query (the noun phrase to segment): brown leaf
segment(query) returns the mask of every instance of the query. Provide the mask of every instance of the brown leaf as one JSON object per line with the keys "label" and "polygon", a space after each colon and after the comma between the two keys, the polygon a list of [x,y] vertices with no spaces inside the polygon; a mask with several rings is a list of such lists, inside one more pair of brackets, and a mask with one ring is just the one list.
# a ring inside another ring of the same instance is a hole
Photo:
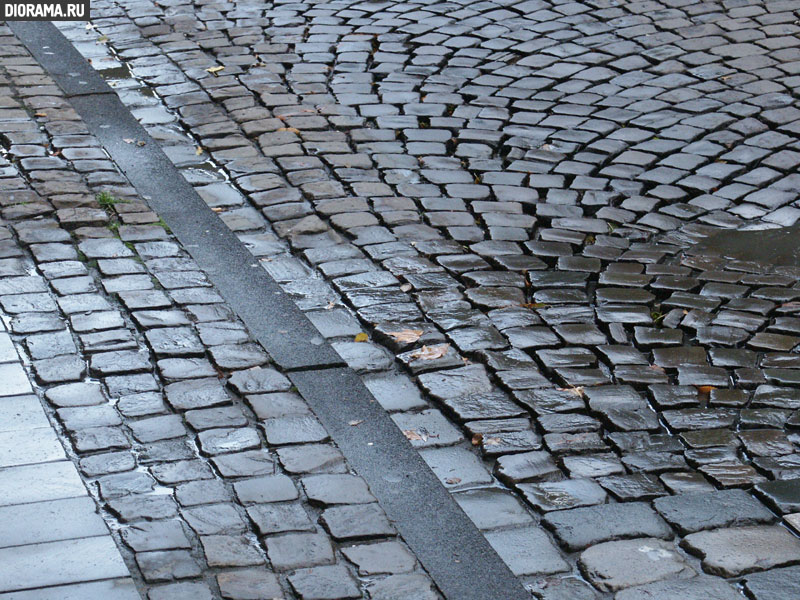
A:
{"label": "brown leaf", "polygon": [[472,445],[476,446],[480,445],[483,440],[483,434],[481,433],[477,433],[472,436],[471,441]]}
{"label": "brown leaf", "polygon": [[445,480],[445,483],[452,485],[460,483],[462,481],[461,478],[456,477],[452,477]]}
{"label": "brown leaf", "polygon": [[414,360],[434,360],[445,356],[450,347],[450,344],[446,343],[433,346],[424,346],[420,349],[416,351],[411,355]]}
{"label": "brown leaf", "polygon": [[414,430],[403,430],[402,432],[408,440],[413,441],[423,441],[423,437],[418,433]]}
{"label": "brown leaf", "polygon": [[288,131],[296,134],[300,134],[300,130],[296,128],[292,127],[283,127],[276,130],[279,131]]}
{"label": "brown leaf", "polygon": [[47,117],[47,114],[43,112],[38,112],[33,115],[36,117],[43,117],[41,118]]}
{"label": "brown leaf", "polygon": [[404,330],[393,332],[387,332],[387,335],[392,336],[397,342],[406,343],[413,343],[419,340],[424,332],[423,330],[409,329],[404,329]]}
{"label": "brown leaf", "polygon": [[561,391],[569,393],[576,396],[580,398],[584,397],[584,386],[579,386],[577,387],[557,388],[557,391]]}

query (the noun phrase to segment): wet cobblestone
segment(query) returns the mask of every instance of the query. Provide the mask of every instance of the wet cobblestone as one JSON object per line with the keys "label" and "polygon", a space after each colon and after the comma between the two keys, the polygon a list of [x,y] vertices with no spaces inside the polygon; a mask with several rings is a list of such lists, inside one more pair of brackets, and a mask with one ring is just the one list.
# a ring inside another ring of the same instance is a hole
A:
{"label": "wet cobblestone", "polygon": [[[458,499],[485,494],[468,512],[512,569],[542,598],[596,595],[573,575],[622,600],[650,593],[741,597],[741,581],[751,596],[791,597],[791,576],[748,580],[747,572],[795,563],[792,537],[778,517],[793,522],[791,481],[798,476],[796,421],[797,268],[696,256],[683,250],[717,230],[791,226],[798,220],[796,79],[797,9],[793,2],[684,4],[679,2],[462,4],[346,3],[275,5],[159,5],[133,0],[93,4],[96,29],[67,31],[204,198],[367,381],[414,445]],[[129,241],[159,284],[146,282],[116,255],[97,257],[98,268],[123,278],[112,290],[142,329],[158,326],[153,349],[162,380],[177,339],[186,342],[186,321],[218,321],[218,305],[176,247],[157,246],[165,231],[139,222],[158,216],[114,205],[122,241]],[[75,177],[53,197],[53,171],[100,156],[74,150],[92,147],[69,111],[50,89],[25,96],[27,109],[47,112],[48,139],[39,131],[5,133],[5,147],[53,205],[21,190],[2,212],[6,219],[52,214],[82,239],[109,218]],[[261,419],[255,394],[281,394],[278,413],[265,418],[266,441],[297,453],[277,453],[283,464],[340,465],[318,425],[278,388],[234,386]],[[197,324],[195,337],[174,356],[205,354],[221,370],[254,367],[268,360],[245,339]],[[105,349],[92,371],[106,376],[138,417],[162,413],[157,383],[117,371],[121,349]],[[52,280],[86,276],[63,237],[16,229]],[[200,374],[167,385],[167,403],[186,414],[229,403],[225,389]],[[25,334],[61,328],[46,316],[57,309],[43,289],[0,297]],[[211,461],[223,473],[261,475],[269,468],[242,446],[242,460]],[[128,445],[110,424],[83,435],[84,447],[111,450]],[[57,358],[42,358],[40,379],[80,378],[80,367]],[[129,197],[113,169],[95,169],[87,183]],[[751,540],[753,555],[727,556],[719,548],[738,535]],[[412,576],[397,575],[371,587],[372,597],[391,597],[393,577],[412,587]],[[696,493],[706,494],[702,524],[686,517]],[[95,289],[76,290],[101,313],[110,313]],[[150,452],[180,458],[177,446],[161,440]],[[660,568],[638,568],[644,544]],[[349,596],[348,578],[331,569],[330,580]],[[301,573],[289,584],[315,596]],[[265,529],[286,520],[262,513]],[[552,573],[564,573],[563,584],[544,585]],[[45,157],[47,143],[63,157]],[[776,552],[757,552],[774,539]],[[370,341],[354,342],[362,328]]]}

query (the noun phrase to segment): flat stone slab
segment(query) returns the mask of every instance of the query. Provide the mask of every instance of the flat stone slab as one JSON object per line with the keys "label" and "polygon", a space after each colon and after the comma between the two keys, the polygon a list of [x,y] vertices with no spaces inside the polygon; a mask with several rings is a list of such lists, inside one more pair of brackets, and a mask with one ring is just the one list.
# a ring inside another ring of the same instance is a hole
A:
{"label": "flat stone slab", "polygon": [[569,570],[570,566],[562,557],[560,553],[543,530],[536,526],[486,533],[486,538],[514,574],[518,576],[529,575],[548,575]]}
{"label": "flat stone slab", "polygon": [[1,392],[3,396],[11,396],[32,393],[32,389],[26,373],[22,366],[18,362],[10,363],[0,364],[0,379],[3,383]]}
{"label": "flat stone slab", "polygon": [[744,490],[726,490],[709,493],[687,494],[660,498],[654,501],[654,507],[666,520],[683,534],[687,534],[703,530],[734,526],[752,525],[772,522],[776,518],[764,506]]}
{"label": "flat stone slab", "polygon": [[97,513],[94,501],[88,496],[58,500],[0,507],[0,547],[6,547],[106,535],[108,530],[103,520]]}
{"label": "flat stone slab", "polygon": [[128,576],[128,571],[110,535],[38,544],[4,549],[0,550],[0,591],[11,591],[122,577]]}
{"label": "flat stone slab", "polygon": [[726,577],[733,577],[747,573],[800,563],[800,541],[785,529],[775,526],[752,526],[695,533],[686,537],[682,544],[684,548],[702,558],[704,571]]}
{"label": "flat stone slab", "polygon": [[800,567],[786,567],[748,575],[744,579],[744,587],[755,600],[775,600],[785,598],[789,599],[800,598]]}
{"label": "flat stone slab", "polygon": [[626,588],[650,583],[667,578],[686,578],[694,576],[695,572],[677,551],[672,543],[652,538],[637,539],[602,543],[582,552],[579,561],[579,566],[589,581],[599,590],[611,592]]}
{"label": "flat stone slab", "polygon": [[0,600],[52,600],[56,599],[63,600],[142,600],[132,579],[126,578],[54,587],[42,589],[13,592],[0,594]]}
{"label": "flat stone slab", "polygon": [[0,506],[27,503],[82,496],[86,496],[87,492],[73,464],[65,461],[50,463],[7,468],[0,471],[0,489],[3,493],[0,497]]}
{"label": "flat stone slab", "polygon": [[41,428],[49,428],[50,424],[38,398],[31,395],[0,399],[0,432],[23,431]]}
{"label": "flat stone slab", "polygon": [[543,517],[542,522],[555,532],[557,538],[571,551],[580,550],[594,544],[611,540],[638,537],[655,537],[668,539],[672,537],[672,532],[667,523],[645,503],[620,503],[586,507],[565,511],[552,512]]}
{"label": "flat stone slab", "polygon": [[755,491],[767,504],[781,514],[800,512],[800,480],[796,479],[787,479],[761,483],[756,486]]}
{"label": "flat stone slab", "polygon": [[[615,595],[614,600],[655,600],[659,599],[694,600],[742,600],[742,596],[724,580],[713,577],[701,575],[690,579],[670,579],[623,590]],[[784,597],[789,598],[796,596],[784,596],[774,595],[769,597],[775,599]]]}
{"label": "flat stone slab", "polygon": [[19,431],[0,432],[0,468],[29,464],[42,463],[61,460],[65,458],[64,450],[55,432],[49,426],[41,428]]}

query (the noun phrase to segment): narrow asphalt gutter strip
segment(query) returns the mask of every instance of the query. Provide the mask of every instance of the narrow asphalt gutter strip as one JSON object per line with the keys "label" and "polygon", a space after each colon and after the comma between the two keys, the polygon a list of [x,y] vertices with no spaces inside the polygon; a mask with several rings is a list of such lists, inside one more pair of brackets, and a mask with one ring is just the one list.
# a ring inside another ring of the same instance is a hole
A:
{"label": "narrow asphalt gutter strip", "polygon": [[[503,562],[358,377],[334,351],[295,304],[188,183],[106,83],[51,22],[9,22],[11,29],[62,89],[93,135],[97,138],[128,179],[178,238],[241,320],[298,388],[355,470],[366,480],[375,496],[446,598],[453,600],[530,600],[531,596]],[[142,147],[124,142],[126,137],[146,142]]]}

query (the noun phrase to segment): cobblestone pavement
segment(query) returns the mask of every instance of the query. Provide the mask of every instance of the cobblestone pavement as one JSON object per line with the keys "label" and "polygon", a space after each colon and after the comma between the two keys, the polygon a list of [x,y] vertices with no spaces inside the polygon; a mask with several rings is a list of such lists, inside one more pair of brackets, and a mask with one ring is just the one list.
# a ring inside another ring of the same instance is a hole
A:
{"label": "cobblestone pavement", "polygon": [[[59,92],[14,38],[4,29],[0,79],[3,100],[0,121],[9,159],[0,158],[0,187],[5,223],[0,229],[0,307],[9,320],[12,335],[25,353],[30,374],[82,475],[99,503],[143,595],[150,600],[316,598],[438,598],[433,586],[374,499],[364,481],[349,470],[346,461],[287,378],[277,371],[156,215],[141,202]],[[48,546],[36,555],[30,539],[11,540],[20,522],[3,513],[0,537],[14,547],[0,552],[0,592],[26,587],[38,588],[82,579],[53,579],[74,566]],[[75,496],[74,487],[83,489],[70,462],[50,462],[24,480],[12,469],[0,471],[3,488],[14,492],[0,504],[13,504],[10,510],[32,510],[30,502]],[[128,574],[120,560],[93,560],[108,553],[109,536],[69,542],[95,580]],[[123,599],[122,592],[105,582],[93,587],[47,588],[24,595],[0,593],[2,600]],[[34,526],[43,536],[59,534],[55,519],[67,523],[68,537],[87,537],[98,524],[73,506]],[[0,444],[0,468],[50,448],[34,436],[7,452]],[[18,394],[15,385],[29,385],[18,366],[1,364],[4,392]],[[64,456],[56,440],[55,455],[41,456],[43,462]],[[4,553],[19,554],[22,569]]]}
{"label": "cobblestone pavement", "polygon": [[[799,267],[730,261],[683,251],[715,231],[792,226],[800,216],[798,75],[800,2],[472,2],[164,3],[93,2],[93,28],[65,26],[64,31],[107,80],[222,220],[235,231],[363,379],[513,571],[542,599],[644,598],[783,599],[798,597],[800,485],[798,358]],[[122,178],[86,138],[74,139],[57,90],[24,68],[9,67],[21,99],[49,134],[5,132],[5,149],[49,201],[12,199],[2,214],[24,231],[38,214],[91,237],[110,217],[85,191],[132,197]],[[182,347],[180,366],[210,345],[210,363],[190,367],[194,377],[258,364],[259,350],[203,321],[220,318],[219,310],[198,306],[209,290],[182,291],[203,276],[150,246],[157,215],[133,202],[107,207],[160,285],[199,322],[191,326],[161,309],[165,291],[141,292],[145,279],[136,271],[102,271],[106,257],[96,257],[102,277],[122,276],[104,291],[119,298],[123,318],[131,311],[139,336],[130,348],[148,346],[165,384],[174,378],[165,348]],[[255,442],[252,418],[265,418],[251,402],[244,421],[229,424],[243,451]],[[202,450],[219,469],[215,452],[188,411]],[[181,444],[160,442],[155,454],[173,462]],[[144,485],[150,475],[128,470],[122,487]],[[53,182],[85,173],[76,193]],[[152,466],[159,487],[176,484]],[[194,408],[172,398],[166,400],[175,412]],[[214,412],[209,422],[217,427],[230,416]],[[159,276],[162,268],[192,275]],[[194,528],[189,508],[180,512]]]}
{"label": "cobblestone pavement", "polygon": [[[70,591],[84,598],[114,597],[120,600],[135,600],[139,598],[132,580],[108,530],[81,480],[75,465],[68,461],[58,436],[33,389],[9,334],[0,321],[0,379],[2,386],[0,401],[0,488],[4,491],[0,500],[0,598],[30,598],[26,590],[49,586],[53,597],[66,598]],[[15,258],[6,229],[2,231],[3,246],[2,273],[16,272],[26,274],[30,265]],[[0,284],[4,294],[9,280],[2,276]]]}

